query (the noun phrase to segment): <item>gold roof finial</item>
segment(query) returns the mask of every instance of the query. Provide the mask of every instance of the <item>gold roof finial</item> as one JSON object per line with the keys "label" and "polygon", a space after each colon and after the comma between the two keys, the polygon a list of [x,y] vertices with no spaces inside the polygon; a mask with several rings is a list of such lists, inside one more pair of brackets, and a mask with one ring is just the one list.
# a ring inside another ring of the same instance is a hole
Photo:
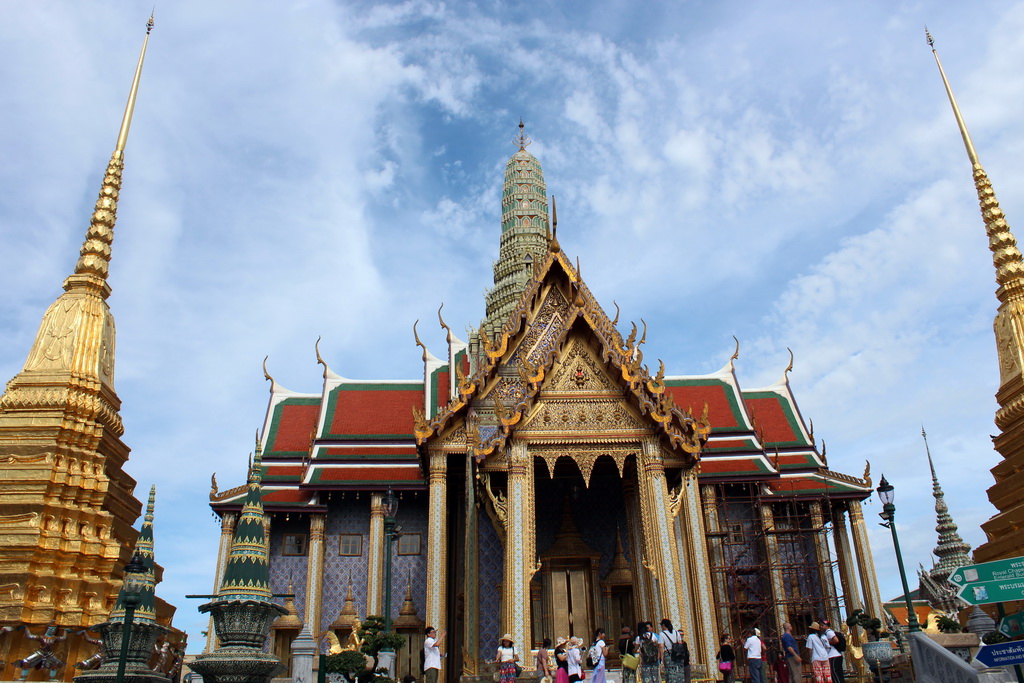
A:
{"label": "gold roof finial", "polygon": [[554,195],[552,195],[551,200],[552,211],[551,224],[552,227],[551,238],[549,242],[549,251],[556,252],[560,250],[560,245],[557,236],[557,210],[556,199]]}
{"label": "gold roof finial", "polygon": [[[965,145],[968,156],[972,164],[974,181],[987,234],[996,272],[996,281],[1001,286],[997,296],[1004,302],[1007,295],[1003,287],[1011,282],[1024,280],[1024,260],[999,204],[989,178],[980,163],[968,131],[934,45],[934,40],[926,27],[926,38],[931,48]],[[1007,340],[1009,344],[1014,344],[1014,340]]]}
{"label": "gold roof finial", "polygon": [[524,132],[524,124],[522,118],[520,118],[519,126],[519,135],[512,141],[519,146],[519,150],[524,151],[526,147],[530,145],[532,141],[529,138]]}
{"label": "gold roof finial", "polygon": [[147,31],[140,54],[114,152],[108,164],[87,232],[74,273],[65,284],[65,289],[83,286],[98,289],[104,298],[109,295],[109,287],[106,283],[116,220],[117,204],[122,181],[123,157],[136,100],[149,36],[153,26],[152,14],[147,23]]}
{"label": "gold roof finial", "polygon": [[735,350],[730,359],[730,362],[737,360],[739,358],[740,348],[740,343],[737,337],[734,334],[733,337],[735,344]]}

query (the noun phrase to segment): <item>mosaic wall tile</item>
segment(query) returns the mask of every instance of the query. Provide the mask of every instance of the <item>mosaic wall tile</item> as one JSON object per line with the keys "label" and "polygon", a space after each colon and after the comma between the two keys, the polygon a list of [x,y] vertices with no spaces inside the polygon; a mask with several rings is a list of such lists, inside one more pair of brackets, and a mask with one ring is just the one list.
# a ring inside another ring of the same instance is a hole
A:
{"label": "mosaic wall tile", "polygon": [[[351,580],[356,610],[361,619],[365,617],[369,544],[370,510],[370,497],[367,493],[357,497],[352,493],[343,498],[334,494],[329,501],[325,532],[325,551],[323,585],[322,621],[320,629],[325,630],[337,617],[343,605],[348,586]],[[340,535],[358,534],[362,535],[361,556],[340,556]]]}
{"label": "mosaic wall tile", "polygon": [[480,647],[478,657],[483,658],[494,658],[494,645],[501,634],[499,630],[501,623],[499,586],[503,579],[503,570],[504,554],[501,542],[488,515],[482,510],[477,511],[479,546],[479,639]]}

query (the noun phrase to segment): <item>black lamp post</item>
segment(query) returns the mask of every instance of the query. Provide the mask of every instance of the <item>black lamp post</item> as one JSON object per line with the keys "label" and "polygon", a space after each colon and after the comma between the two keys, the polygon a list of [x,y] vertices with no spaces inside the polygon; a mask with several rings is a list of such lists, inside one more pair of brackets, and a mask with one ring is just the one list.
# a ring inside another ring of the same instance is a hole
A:
{"label": "black lamp post", "polygon": [[385,515],[384,520],[385,544],[386,559],[385,564],[385,632],[391,632],[392,548],[396,535],[396,517],[399,501],[390,487],[382,500]]}
{"label": "black lamp post", "polygon": [[131,629],[135,610],[141,602],[142,593],[146,585],[146,566],[140,553],[136,551],[124,569],[124,575],[121,595],[123,600],[125,611],[122,630],[122,636],[116,679],[116,683],[123,683],[131,634]]}
{"label": "black lamp post", "polygon": [[881,525],[888,527],[892,534],[896,557],[901,578],[908,614],[908,631],[912,633],[921,631],[913,606],[901,553],[894,517],[895,510],[894,499],[894,487],[888,483],[883,475],[876,490],[883,505],[883,512],[879,514],[884,521]]}

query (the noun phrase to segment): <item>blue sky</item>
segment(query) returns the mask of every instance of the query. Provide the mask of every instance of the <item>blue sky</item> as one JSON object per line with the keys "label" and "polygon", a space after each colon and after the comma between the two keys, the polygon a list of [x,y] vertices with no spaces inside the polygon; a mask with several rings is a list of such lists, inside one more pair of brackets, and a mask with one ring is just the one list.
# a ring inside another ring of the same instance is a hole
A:
{"label": "blue sky", "polygon": [[[991,449],[997,371],[991,325],[996,306],[993,272],[965,153],[922,30],[928,23],[1011,226],[1024,224],[1022,132],[1024,2],[648,3],[457,3],[183,2],[159,8],[128,148],[110,281],[118,334],[116,383],[132,455],[127,467],[142,491],[157,482],[156,553],[167,569],[158,593],[179,607],[176,623],[196,637],[207,625],[183,594],[210,591],[219,529],[206,504],[212,471],[223,488],[242,482],[253,431],[263,420],[268,388],[259,365],[266,354],[275,380],[294,391],[319,390],[314,341],[335,371],[353,378],[416,378],[422,372],[410,327],[419,317],[421,338],[439,356],[445,336],[433,323],[440,302],[452,327],[478,324],[498,245],[502,170],[521,116],[560,208],[560,241],[607,309],[617,299],[624,319],[648,321],[648,358],[663,358],[670,374],[702,374],[722,367],[740,338],[738,374],[747,389],[772,383],[795,352],[791,384],[836,470],[860,475],[867,459],[897,487],[898,518],[907,562],[930,564],[934,517],[920,428],[924,423],[952,513],[968,543],[981,544],[980,524],[994,512],[985,495],[997,457]],[[0,273],[0,379],[19,372],[43,312],[71,271],[116,133],[149,9],[143,2],[12,4],[0,29],[0,150],[0,235],[8,261]],[[889,539],[872,523],[876,561],[885,596],[900,593]]]}

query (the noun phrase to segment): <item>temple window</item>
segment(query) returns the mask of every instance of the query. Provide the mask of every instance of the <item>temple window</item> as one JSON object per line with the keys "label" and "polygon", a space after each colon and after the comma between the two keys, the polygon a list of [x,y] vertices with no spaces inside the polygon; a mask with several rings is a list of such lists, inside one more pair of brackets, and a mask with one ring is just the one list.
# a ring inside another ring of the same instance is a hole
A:
{"label": "temple window", "polygon": [[286,556],[302,556],[306,555],[306,534],[285,534],[283,538],[283,549],[282,554]]}
{"label": "temple window", "polygon": [[421,551],[421,533],[401,533],[398,539],[398,555],[419,555]]}
{"label": "temple window", "polygon": [[732,523],[728,525],[728,532],[727,543],[734,544],[741,544],[745,542],[744,528],[742,523]]}
{"label": "temple window", "polygon": [[339,536],[339,554],[342,556],[361,556],[362,552],[362,535],[358,534],[347,534]]}

